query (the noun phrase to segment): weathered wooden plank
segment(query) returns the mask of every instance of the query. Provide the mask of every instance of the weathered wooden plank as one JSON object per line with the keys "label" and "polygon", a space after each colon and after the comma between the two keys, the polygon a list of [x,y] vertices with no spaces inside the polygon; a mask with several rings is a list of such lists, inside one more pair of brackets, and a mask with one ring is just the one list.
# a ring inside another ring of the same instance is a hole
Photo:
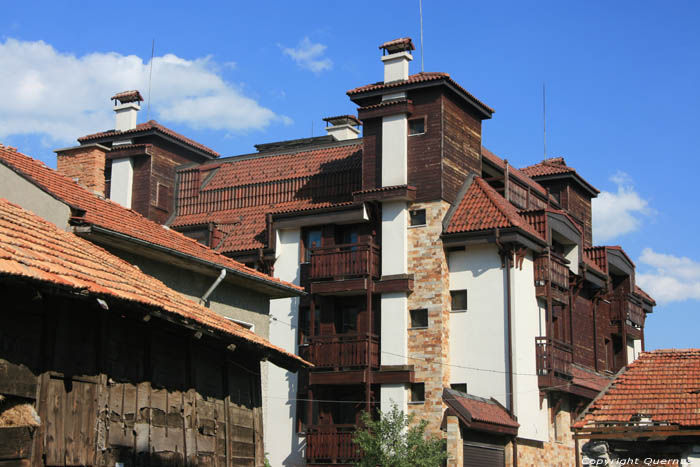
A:
{"label": "weathered wooden plank", "polygon": [[44,421],[46,425],[46,461],[47,465],[64,465],[65,461],[65,451],[63,426],[64,398],[65,397],[63,380],[51,378],[48,384],[47,409],[47,416]]}
{"label": "weathered wooden plank", "polygon": [[32,399],[36,398],[36,393],[38,381],[37,377],[26,365],[13,363],[0,359],[0,394],[10,395]]}
{"label": "weathered wooden plank", "polygon": [[32,445],[32,437],[33,429],[26,427],[4,427],[0,429],[0,459],[25,459],[30,457]]}

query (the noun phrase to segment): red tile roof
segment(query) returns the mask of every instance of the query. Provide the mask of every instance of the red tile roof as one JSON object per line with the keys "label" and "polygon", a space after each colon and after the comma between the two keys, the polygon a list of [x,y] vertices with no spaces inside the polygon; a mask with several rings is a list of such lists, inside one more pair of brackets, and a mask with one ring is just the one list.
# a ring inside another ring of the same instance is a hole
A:
{"label": "red tile roof", "polygon": [[634,268],[634,263],[622,248],[620,245],[613,245],[611,246],[598,246],[588,247],[584,249],[585,256],[586,256],[602,271],[607,274],[608,269],[607,250],[615,250],[620,252],[630,263]]}
{"label": "red tile roof", "polygon": [[691,349],[677,350],[657,350],[643,353],[622,372],[617,375],[611,386],[593,402],[575,423],[576,428],[581,429],[598,425],[613,424],[626,424],[639,418],[650,418],[653,423],[677,425],[681,427],[700,427],[700,349]]}
{"label": "red tile roof", "polygon": [[483,231],[498,228],[509,228],[516,227],[536,238],[541,238],[537,232],[518,212],[516,208],[498,193],[484,180],[480,177],[474,177],[473,181],[451,217],[450,221],[445,233],[457,233]]}
{"label": "red tile roof", "polygon": [[379,46],[379,49],[385,49],[390,50],[394,49],[409,50],[416,50],[412,42],[412,39],[408,37],[403,37],[405,38],[400,38],[389,41],[384,43]]}
{"label": "red tile roof", "polygon": [[[509,172],[511,176],[515,176],[519,180],[526,184],[546,198],[547,192],[544,187],[518,169],[511,165],[509,165]],[[482,146],[481,151],[483,157],[501,169],[505,171],[505,160],[496,155],[486,148]]]}
{"label": "red tile roof", "polygon": [[179,170],[180,186],[178,191],[177,210],[178,214],[171,224],[175,229],[214,222],[227,234],[217,250],[225,252],[254,250],[266,246],[266,217],[268,213],[290,212],[339,206],[351,201],[353,192],[359,190],[361,183],[361,141],[278,154],[233,158]]}
{"label": "red tile roof", "polygon": [[656,304],[655,300],[647,293],[641,288],[639,286],[635,285],[634,292],[638,295],[642,297],[642,298],[650,303],[655,306]]}
{"label": "red tile roof", "polygon": [[124,91],[116,94],[109,99],[112,100],[118,100],[123,103],[136,101],[140,102],[145,101],[138,90],[132,90],[130,91]]}
{"label": "red tile roof", "polygon": [[558,157],[554,158],[548,158],[538,163],[521,169],[521,172],[532,178],[543,177],[552,175],[567,174],[569,173],[576,176],[585,186],[595,193],[600,193],[597,189],[591,185],[577,173],[575,169],[567,165],[563,157]]}
{"label": "red tile roof", "polygon": [[447,388],[443,390],[443,400],[460,414],[466,415],[474,421],[516,429],[520,426],[510,415],[505,408],[495,401],[467,394]]}
{"label": "red tile roof", "polygon": [[189,257],[220,267],[226,267],[233,273],[243,277],[260,282],[268,286],[294,293],[303,289],[293,284],[282,281],[245,266],[181,234],[154,222],[131,210],[109,200],[101,199],[80,186],[76,182],[38,161],[16,151],[0,148],[0,163],[4,163],[20,173],[51,194],[69,205],[84,211],[84,216],[73,219],[78,222],[92,225],[177,252]]}
{"label": "red tile roof", "polygon": [[161,133],[208,154],[214,157],[219,157],[219,153],[208,147],[186,137],[160,124],[153,119],[147,122],[139,124],[134,129],[123,131],[111,130],[83,136],[77,139],[80,143],[107,138],[124,135],[136,136],[140,133],[153,130]]}
{"label": "red tile roof", "polygon": [[347,91],[347,95],[352,96],[367,92],[395,88],[406,85],[442,80],[454,86],[485,109],[488,113],[493,113],[494,110],[479,100],[456,82],[452,79],[448,73],[440,72],[421,72],[410,76],[407,80],[388,82],[390,83],[379,82],[355,88]]}
{"label": "red tile roof", "polygon": [[304,360],[270,343],[265,339],[208,309],[191,301],[154,278],[143,273],[136,267],[86,240],[59,229],[43,219],[5,200],[0,198],[0,275],[19,277],[50,284],[80,292],[80,296],[88,295],[105,299],[111,298],[135,303],[174,315],[184,321],[191,320],[212,331],[221,332],[228,336],[245,341],[271,353],[271,359],[288,368],[309,364]]}

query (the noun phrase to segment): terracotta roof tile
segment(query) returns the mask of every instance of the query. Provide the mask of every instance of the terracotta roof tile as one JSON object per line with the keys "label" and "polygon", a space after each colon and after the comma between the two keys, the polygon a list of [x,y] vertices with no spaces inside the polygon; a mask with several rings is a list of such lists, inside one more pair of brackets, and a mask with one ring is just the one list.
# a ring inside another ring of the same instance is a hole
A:
{"label": "terracotta roof tile", "polygon": [[145,101],[138,90],[132,90],[130,91],[124,91],[116,94],[109,99],[112,100],[118,100],[123,103],[126,102],[131,102],[136,101],[140,102]]}
{"label": "terracotta roof tile", "polygon": [[563,157],[557,157],[555,158],[548,158],[536,164],[520,169],[523,173],[532,178],[543,177],[552,175],[567,174],[575,175],[582,183],[594,192],[599,193],[597,189],[591,185],[577,173],[575,169],[567,165]]}
{"label": "terracotta roof tile", "polygon": [[300,358],[270,343],[265,339],[208,309],[191,301],[154,278],[143,273],[136,267],[86,240],[82,239],[71,233],[63,231],[41,218],[4,199],[0,199],[0,275],[19,277],[80,291],[82,296],[86,294],[103,298],[111,297],[121,300],[138,303],[200,324],[209,330],[218,331],[271,351],[273,361],[282,362],[285,367],[309,364]]}
{"label": "terracotta roof tile", "polygon": [[152,244],[179,252],[185,255],[210,263],[219,267],[224,267],[244,277],[263,282],[272,287],[285,289],[289,291],[302,291],[300,287],[269,276],[246,266],[213,250],[182,234],[154,222],[133,211],[109,200],[102,199],[89,192],[69,178],[38,161],[18,152],[0,148],[0,160],[33,181],[37,185],[66,203],[83,211],[84,215],[74,220],[89,224]]}
{"label": "terracotta roof tile", "polygon": [[516,429],[520,426],[502,406],[493,400],[486,399],[446,388],[443,392],[443,399],[450,405],[454,407],[456,405],[465,410],[473,420],[485,423],[498,425]]}
{"label": "terracotta roof tile", "polygon": [[[544,187],[515,167],[509,164],[509,173],[524,183],[528,185],[546,198],[547,192]],[[483,157],[504,171],[505,168],[505,160],[496,155],[486,148],[482,146],[481,151]]]}
{"label": "terracotta roof tile", "polygon": [[498,193],[484,180],[480,177],[475,177],[471,185],[460,202],[453,214],[445,233],[453,233],[472,232],[490,230],[497,228],[507,228],[516,227],[528,233],[535,238],[541,238],[537,232],[518,212],[516,208]]}
{"label": "terracotta roof tile", "polygon": [[400,38],[389,41],[384,43],[379,46],[379,49],[386,49],[390,51],[394,49],[409,50],[416,50],[412,42],[412,39],[408,37],[403,37],[405,38]]}
{"label": "terracotta roof tile", "polygon": [[126,135],[136,136],[140,133],[152,130],[155,130],[173,138],[183,143],[215,157],[219,157],[219,153],[208,147],[188,138],[183,135],[172,130],[160,124],[153,119],[147,122],[139,124],[133,129],[124,131],[110,130],[83,136],[77,139],[81,143],[105,138],[109,138],[117,136]]}
{"label": "terracotta roof tile", "polygon": [[347,95],[352,96],[367,92],[387,89],[391,89],[406,85],[442,80],[454,86],[489,112],[493,114],[494,110],[479,100],[451,78],[448,73],[440,72],[421,72],[409,76],[407,80],[388,82],[390,83],[379,82],[355,88],[347,91]]}
{"label": "terracotta roof tile", "polygon": [[649,418],[653,423],[679,425],[683,427],[700,427],[700,349],[691,349],[673,350],[657,350],[643,353],[621,373],[619,373],[609,388],[596,399],[575,423],[576,428],[581,428],[604,424],[624,424],[634,421],[638,418]]}

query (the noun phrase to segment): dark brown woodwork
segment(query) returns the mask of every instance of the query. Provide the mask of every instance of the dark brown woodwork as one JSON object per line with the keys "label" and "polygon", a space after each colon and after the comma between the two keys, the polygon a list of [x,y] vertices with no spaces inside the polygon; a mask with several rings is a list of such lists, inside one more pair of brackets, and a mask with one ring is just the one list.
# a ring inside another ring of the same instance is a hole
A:
{"label": "dark brown woodwork", "polygon": [[371,334],[357,334],[343,335],[337,335],[315,336],[307,338],[308,345],[302,347],[303,358],[314,363],[315,369],[325,369],[332,368],[337,370],[345,368],[358,367],[364,367],[379,368],[379,337]]}
{"label": "dark brown woodwork", "polygon": [[536,337],[536,365],[538,376],[549,376],[553,375],[557,377],[571,378],[572,374],[571,368],[571,364],[573,360],[573,353],[571,345],[566,343],[545,337]]}
{"label": "dark brown woodwork", "polygon": [[356,460],[360,458],[360,453],[359,446],[352,441],[356,427],[355,425],[346,424],[342,425],[337,424],[333,425],[319,425],[309,427],[306,437],[307,442],[306,457],[307,461],[333,461],[333,464]]}
{"label": "dark brown woodwork", "polygon": [[356,277],[369,277],[378,278],[380,274],[380,255],[379,248],[371,243],[361,244],[344,244],[327,247],[311,248],[311,263],[310,280],[333,279],[346,279]]}

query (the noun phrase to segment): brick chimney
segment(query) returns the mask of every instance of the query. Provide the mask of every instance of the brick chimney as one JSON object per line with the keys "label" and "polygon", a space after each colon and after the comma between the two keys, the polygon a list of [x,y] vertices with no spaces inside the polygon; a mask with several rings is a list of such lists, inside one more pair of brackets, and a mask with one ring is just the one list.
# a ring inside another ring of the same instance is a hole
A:
{"label": "brick chimney", "polygon": [[137,114],[140,109],[140,102],[144,101],[138,90],[119,92],[111,97],[115,105],[114,109],[115,115],[115,130],[120,131],[126,131],[136,128],[137,122]]}
{"label": "brick chimney", "polygon": [[105,167],[106,153],[110,151],[107,147],[97,144],[90,144],[76,147],[56,150],[57,158],[57,171],[72,179],[85,188],[101,197],[105,197]]}
{"label": "brick chimney", "polygon": [[351,115],[343,115],[341,116],[329,117],[322,119],[327,123],[326,130],[327,134],[333,136],[336,141],[340,141],[358,138],[360,131],[357,127],[361,125],[361,122],[355,117]]}
{"label": "brick chimney", "polygon": [[384,83],[387,83],[396,81],[407,80],[409,75],[409,63],[413,58],[409,51],[416,50],[410,38],[400,38],[385,43],[379,46],[383,53],[382,61],[384,64]]}

